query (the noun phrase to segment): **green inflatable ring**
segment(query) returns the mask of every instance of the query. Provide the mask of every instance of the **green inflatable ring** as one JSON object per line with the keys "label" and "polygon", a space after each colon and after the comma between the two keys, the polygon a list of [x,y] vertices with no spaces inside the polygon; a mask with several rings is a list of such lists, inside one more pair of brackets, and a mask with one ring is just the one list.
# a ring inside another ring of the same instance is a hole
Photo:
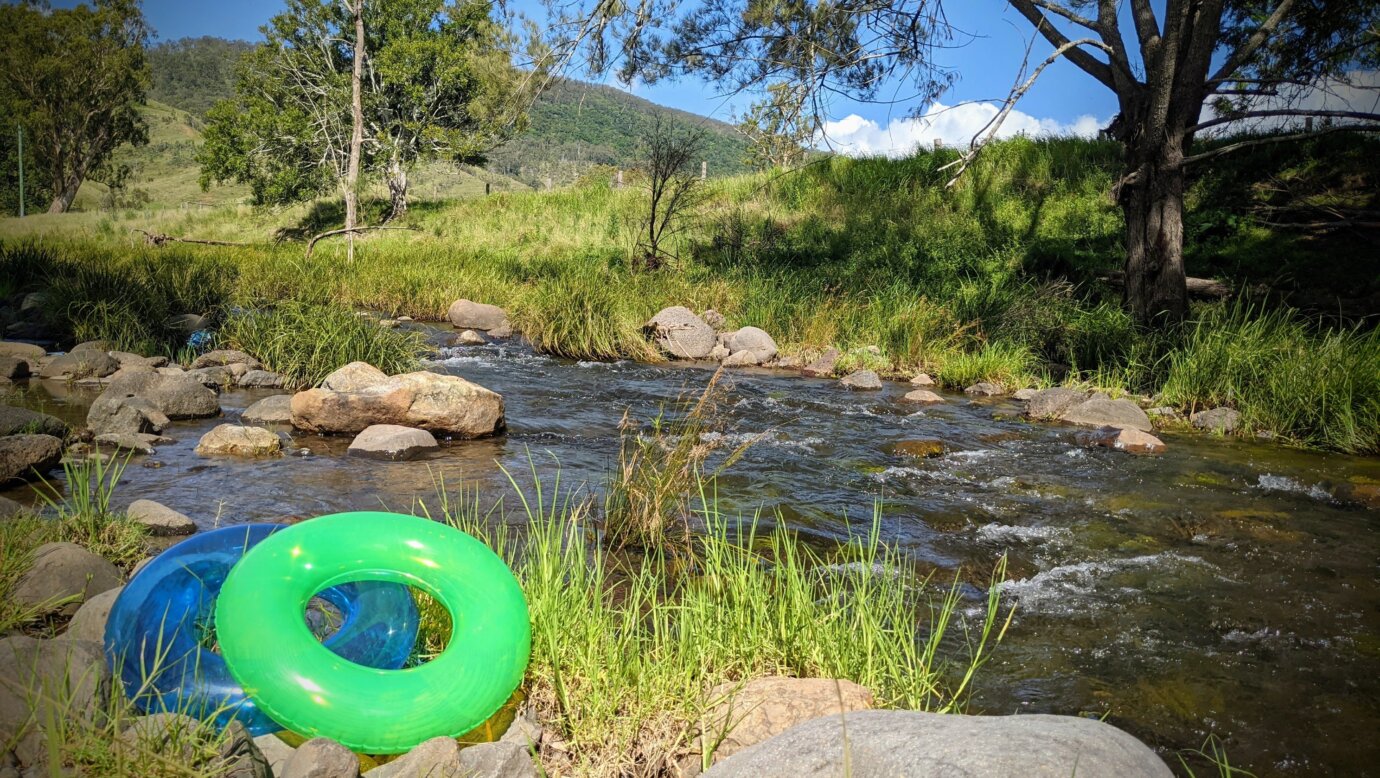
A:
{"label": "green inflatable ring", "polygon": [[[229,572],[216,604],[215,621],[222,656],[235,679],[267,715],[301,735],[328,737],[363,753],[401,753],[434,736],[458,736],[481,724],[505,703],[522,680],[530,653],[530,626],[525,598],[506,564],[484,544],[463,532],[427,519],[381,512],[355,512],[324,516],[280,530],[251,549]],[[444,652],[426,664],[402,670],[379,670],[345,660],[325,647],[311,634],[303,615],[309,599],[323,590],[350,581],[386,581],[418,587],[436,599],[450,614],[453,631]]]}

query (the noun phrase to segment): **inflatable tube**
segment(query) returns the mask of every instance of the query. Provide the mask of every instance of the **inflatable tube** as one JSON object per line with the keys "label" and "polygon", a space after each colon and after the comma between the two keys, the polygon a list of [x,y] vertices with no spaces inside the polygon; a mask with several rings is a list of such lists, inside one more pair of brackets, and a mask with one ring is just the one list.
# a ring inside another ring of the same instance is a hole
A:
{"label": "inflatable tube", "polygon": [[[251,524],[223,528],[199,534],[172,546],[142,568],[122,590],[111,609],[103,639],[108,662],[135,704],[147,713],[167,711],[183,712],[198,718],[213,717],[222,728],[237,719],[256,736],[284,729],[248,699],[220,656],[206,647],[208,633],[213,624],[214,604],[228,574],[248,549],[285,528],[283,524]],[[390,584],[363,583],[346,585],[322,591],[319,596],[340,612],[340,627],[325,641],[323,649],[371,666],[402,668],[414,646],[419,616],[408,589]],[[274,635],[261,632],[266,650],[274,648]],[[302,608],[296,619],[307,630]]]}
{"label": "inflatable tube", "polygon": [[[227,578],[215,610],[222,653],[234,677],[265,713],[305,737],[328,737],[363,753],[401,753],[434,736],[459,736],[480,724],[504,704],[523,678],[530,650],[530,628],[525,598],[506,564],[484,544],[460,531],[428,519],[380,512],[355,512],[320,517],[284,529],[250,550]],[[450,614],[453,632],[443,653],[426,664],[401,670],[372,669],[347,660],[327,650],[312,637],[301,616],[304,605],[316,593],[342,583],[384,581],[415,586],[435,598]]]}

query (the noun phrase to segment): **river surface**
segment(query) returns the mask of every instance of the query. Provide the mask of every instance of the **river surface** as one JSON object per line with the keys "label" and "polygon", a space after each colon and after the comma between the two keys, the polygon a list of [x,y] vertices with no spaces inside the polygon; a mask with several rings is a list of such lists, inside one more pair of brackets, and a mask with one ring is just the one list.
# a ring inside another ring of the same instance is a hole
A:
{"label": "river surface", "polygon": [[[1210,732],[1224,739],[1233,764],[1263,775],[1380,775],[1380,513],[1333,499],[1336,484],[1380,482],[1380,460],[1295,450],[1271,444],[1166,433],[1167,454],[1148,458],[1077,445],[1074,428],[1024,422],[1015,402],[947,395],[948,404],[919,410],[899,400],[910,386],[888,383],[881,392],[848,392],[834,382],[750,369],[726,377],[719,442],[755,442],[718,482],[721,506],[731,513],[778,515],[802,535],[825,543],[867,526],[879,502],[883,537],[925,567],[981,584],[1003,553],[1010,559],[1004,600],[1017,608],[1012,628],[979,678],[972,710],[990,713],[1048,712],[1102,716],[1148,741],[1177,766],[1173,750],[1200,746]],[[509,488],[499,465],[525,479],[530,455],[549,480],[558,460],[563,484],[598,492],[617,454],[619,421],[626,409],[642,419],[701,390],[712,374],[707,367],[578,362],[538,355],[520,345],[444,348],[428,368],[465,377],[504,394],[509,432],[495,439],[447,443],[422,461],[384,463],[345,457],[347,439],[295,436],[283,458],[257,461],[202,459],[192,452],[200,435],[273,391],[230,390],[220,396],[225,418],[174,423],[166,433],[178,441],[132,462],[116,495],[121,504],[147,496],[188,514],[203,527],[383,507],[410,510],[420,498],[435,507],[436,482],[479,489],[488,503]],[[78,422],[96,392],[36,381],[24,403]],[[940,438],[949,452],[930,460],[891,455],[890,444],[913,438]],[[442,344],[451,334],[427,328],[430,337]],[[23,489],[4,494],[26,500]]]}

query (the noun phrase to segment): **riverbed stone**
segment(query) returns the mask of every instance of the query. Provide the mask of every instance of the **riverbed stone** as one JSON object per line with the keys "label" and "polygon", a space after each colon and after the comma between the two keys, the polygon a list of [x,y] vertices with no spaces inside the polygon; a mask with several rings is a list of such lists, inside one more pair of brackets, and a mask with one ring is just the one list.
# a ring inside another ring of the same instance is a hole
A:
{"label": "riverbed stone", "polygon": [[[60,716],[76,724],[98,715],[101,707],[98,703],[107,688],[109,673],[100,642],[83,640],[45,640],[22,635],[13,635],[0,640],[0,742],[10,744],[21,766],[39,766],[47,758],[43,723]],[[46,771],[36,769],[35,774],[48,775]]]}
{"label": "riverbed stone", "polygon": [[1078,441],[1086,446],[1109,448],[1134,454],[1160,454],[1166,450],[1165,443],[1151,433],[1137,429],[1108,427],[1081,434]]}
{"label": "riverbed stone", "polygon": [[107,354],[116,347],[112,341],[106,340],[93,340],[79,343],[73,346],[68,353],[98,352]]}
{"label": "riverbed stone", "polygon": [[43,365],[39,371],[39,376],[43,378],[75,380],[90,377],[106,377],[120,369],[120,363],[103,351],[90,350],[74,351],[55,357]]}
{"label": "riverbed stone", "polygon": [[1152,430],[1151,422],[1143,410],[1132,401],[1125,399],[1110,400],[1112,399],[1092,398],[1072,407],[1062,413],[1058,418],[1062,421],[1084,426],[1130,428],[1148,432]]}
{"label": "riverbed stone", "polygon": [[89,596],[78,608],[68,625],[66,630],[60,637],[66,640],[87,640],[99,643],[103,641],[107,621],[114,603],[123,589],[122,585],[100,593]]}
{"label": "riverbed stone", "polygon": [[281,451],[281,440],[277,434],[265,428],[232,424],[220,424],[205,434],[196,445],[195,452],[200,456],[211,456],[261,457],[278,455]]}
{"label": "riverbed stone", "polygon": [[133,758],[138,759],[141,755],[151,753],[179,760],[184,764],[193,764],[197,756],[196,742],[206,736],[207,732],[198,720],[188,715],[172,712],[160,712],[148,715],[135,717],[118,736],[118,741],[130,751]]}
{"label": "riverbed stone", "polygon": [[329,738],[318,737],[308,740],[298,747],[284,766],[277,778],[358,778],[360,774],[359,758],[346,747]]}
{"label": "riverbed stone", "polygon": [[16,481],[34,480],[56,467],[61,462],[63,451],[62,440],[54,436],[39,434],[19,434],[0,438],[0,484]]}
{"label": "riverbed stone", "polygon": [[1012,394],[1012,398],[1017,401],[1028,402],[1036,395],[1037,391],[1035,388],[1027,387],[1018,390]]}
{"label": "riverbed stone", "polygon": [[673,306],[661,310],[647,322],[644,328],[662,351],[675,358],[692,359],[705,359],[720,339],[713,328],[690,310],[682,306]]}
{"label": "riverbed stone", "polygon": [[[727,346],[722,343],[717,343],[710,352],[708,358],[715,361],[723,362],[731,356],[731,352]],[[750,354],[744,354],[744,361],[750,358]]]}
{"label": "riverbed stone", "polygon": [[428,450],[439,446],[432,433],[420,429],[388,424],[376,424],[366,428],[357,435],[348,448],[347,453],[352,456],[393,461],[411,459]]}
{"label": "riverbed stone", "polygon": [[218,764],[211,773],[218,778],[274,778],[267,761],[242,723],[233,720],[224,730],[222,744],[217,755]]}
{"label": "riverbed stone", "polygon": [[370,364],[362,361],[355,361],[347,364],[330,373],[321,381],[320,389],[342,392],[360,391],[387,381],[389,377],[386,373]]}
{"label": "riverbed stone", "polygon": [[151,534],[157,536],[173,536],[194,534],[197,528],[195,522],[185,515],[153,500],[139,499],[131,503],[127,509],[129,518],[148,528]]}
{"label": "riverbed stone", "polygon": [[1089,392],[1063,387],[1055,387],[1035,392],[1028,401],[1025,413],[1028,417],[1035,419],[1056,419],[1071,408],[1088,400]]}
{"label": "riverbed stone", "polygon": [[[165,375],[155,371],[134,373],[122,376],[111,383],[93,403],[88,413],[87,424],[94,432],[160,432],[162,427],[153,419],[149,419],[149,425],[158,429],[128,429],[126,425],[116,424],[121,405],[131,405],[141,410],[154,409],[169,419],[183,419],[211,417],[220,413],[217,395],[188,374]],[[129,402],[136,399],[142,402]]]}
{"label": "riverbed stone", "polygon": [[76,544],[68,542],[54,542],[40,545],[34,552],[30,567],[20,578],[11,594],[12,601],[22,606],[40,609],[42,613],[60,612],[69,616],[75,613],[81,604],[89,597],[119,586],[123,583],[119,570],[112,563]]}
{"label": "riverbed stone", "polygon": [[16,501],[0,495],[0,519],[6,519],[24,512],[26,510],[24,505]]}
{"label": "riverbed stone", "polygon": [[423,742],[404,755],[394,761],[375,768],[365,773],[365,778],[414,778],[414,776],[424,776],[428,778],[461,778],[465,773],[459,762],[460,746],[454,738],[444,737],[436,737]]}
{"label": "riverbed stone", "polygon": [[284,379],[280,374],[262,369],[249,369],[237,378],[237,385],[242,388],[278,388],[284,385]]}
{"label": "riverbed stone", "polygon": [[284,768],[296,750],[272,733],[252,738],[254,743],[266,761],[272,774],[278,778],[282,778]]}
{"label": "riverbed stone", "polygon": [[32,363],[45,357],[47,353],[44,348],[35,344],[19,341],[10,341],[0,341],[0,356],[20,358]]}
{"label": "riverbed stone", "polygon": [[936,384],[935,380],[926,372],[919,373],[910,380],[910,383],[915,386],[926,387],[935,386]]}
{"label": "riverbed stone", "polygon": [[291,410],[291,395],[284,394],[271,396],[258,401],[249,406],[241,415],[242,421],[249,424],[271,424],[286,425],[291,424],[292,419]]}
{"label": "riverbed stone", "polygon": [[700,314],[700,318],[707,324],[716,331],[722,331],[726,324],[726,317],[715,309],[707,309]]}
{"label": "riverbed stone", "polygon": [[186,375],[194,379],[204,387],[217,392],[236,383],[236,377],[232,371],[232,365],[214,365],[205,367],[186,370]]}
{"label": "riverbed stone", "polygon": [[833,375],[840,353],[838,349],[831,347],[801,370],[802,376],[806,377],[827,378]]}
{"label": "riverbed stone", "polygon": [[771,335],[760,328],[749,326],[736,330],[728,340],[726,344],[732,357],[747,351],[751,356],[743,359],[751,359],[750,364],[760,365],[775,357],[778,351],[777,345]]}
{"label": "riverbed stone", "polygon": [[864,687],[844,679],[770,677],[752,680],[745,684],[727,683],[716,686],[707,695],[701,742],[706,745],[718,743],[713,756],[716,762],[780,734],[797,725],[821,716],[870,709],[874,704],[873,693]]}
{"label": "riverbed stone", "polygon": [[879,390],[883,387],[880,378],[875,371],[865,369],[852,372],[839,381],[843,386],[851,390]]}
{"label": "riverbed stone", "polygon": [[921,389],[908,392],[904,395],[902,399],[907,402],[916,403],[924,405],[941,404],[945,402],[943,397],[932,391]]}
{"label": "riverbed stone", "polygon": [[705,778],[734,778],[750,776],[790,776],[794,778],[822,778],[850,774],[855,778],[893,778],[897,776],[932,776],[1059,778],[1074,776],[1116,776],[1120,778],[1170,778],[1171,773],[1163,761],[1141,741],[1109,724],[1082,717],[1046,715],[976,716],[906,711],[871,711],[821,717],[800,725],[718,763],[705,773]]}
{"label": "riverbed stone", "polygon": [[422,371],[391,377],[358,390],[336,391],[325,388],[310,389],[293,395],[291,405],[294,426],[303,430],[322,433],[357,433],[374,424],[395,424],[463,438],[473,438],[496,434],[505,428],[503,398],[497,393],[459,377]]}
{"label": "riverbed stone", "polygon": [[[94,441],[99,448],[113,449],[145,455],[153,454],[155,450],[153,446],[144,436],[133,433],[103,433],[95,436]],[[147,436],[156,438],[158,436]]]}
{"label": "riverbed stone", "polygon": [[12,381],[29,377],[33,372],[29,360],[13,356],[0,356],[0,379]]}
{"label": "riverbed stone", "polygon": [[447,312],[447,318],[455,328],[489,332],[496,337],[506,337],[511,331],[509,316],[503,308],[494,305],[472,301],[467,299],[459,299],[452,303]]}
{"label": "riverbed stone", "polygon": [[979,397],[991,397],[1004,395],[1007,392],[1001,384],[993,382],[977,382],[965,388],[964,393],[970,396]]}
{"label": "riverbed stone", "polygon": [[457,759],[463,775],[478,778],[537,778],[538,773],[528,750],[524,746],[509,742],[490,742],[470,746],[461,750]]}
{"label": "riverbed stone", "polygon": [[199,356],[190,364],[192,370],[215,366],[226,366],[234,364],[243,364],[249,366],[245,369],[258,369],[263,366],[259,361],[244,351],[232,349],[215,349]]}
{"label": "riverbed stone", "polygon": [[1240,422],[1240,413],[1233,409],[1224,407],[1220,407],[1194,413],[1190,417],[1190,422],[1195,428],[1227,434],[1234,433],[1238,429]]}
{"label": "riverbed stone", "polygon": [[0,405],[0,436],[23,434],[40,434],[63,438],[67,436],[69,429],[67,425],[59,419],[50,415],[24,408],[4,405]]}
{"label": "riverbed stone", "polygon": [[487,338],[477,330],[467,329],[461,332],[456,336],[455,341],[458,345],[473,346],[480,346],[488,344]]}
{"label": "riverbed stone", "polygon": [[943,440],[929,438],[898,441],[890,446],[890,452],[897,456],[907,456],[921,458],[931,458],[941,456],[948,450]]}

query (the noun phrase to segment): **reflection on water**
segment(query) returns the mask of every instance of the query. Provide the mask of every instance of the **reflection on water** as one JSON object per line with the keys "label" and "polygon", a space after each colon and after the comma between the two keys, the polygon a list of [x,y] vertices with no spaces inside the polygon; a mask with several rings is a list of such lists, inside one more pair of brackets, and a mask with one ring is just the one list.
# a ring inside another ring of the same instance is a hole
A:
{"label": "reflection on water", "polygon": [[[907,550],[921,567],[970,570],[965,579],[980,581],[1001,554],[1009,554],[1012,579],[1003,589],[1018,614],[1006,641],[982,673],[973,708],[988,712],[1049,712],[1101,714],[1163,749],[1197,747],[1209,732],[1225,738],[1233,761],[1263,774],[1380,775],[1380,588],[1380,513],[1333,500],[1338,484],[1380,482],[1380,461],[1167,433],[1168,454],[1154,459],[1076,447],[1071,428],[1023,423],[1015,403],[948,396],[949,404],[917,410],[898,401],[910,386],[890,385],[880,392],[849,393],[833,382],[749,370],[729,377],[722,424],[709,438],[731,446],[753,442],[745,457],[720,479],[719,493],[727,512],[779,514],[805,537],[826,541],[867,523],[879,499],[884,539]],[[500,466],[521,475],[530,456],[559,460],[564,483],[597,491],[616,454],[618,422],[626,408],[644,419],[707,382],[705,368],[561,361],[516,346],[445,350],[432,368],[476,381],[505,395],[509,432],[499,439],[448,443],[423,460],[396,464],[347,458],[347,440],[295,435],[282,458],[262,461],[207,460],[192,454],[198,437],[221,420],[175,423],[167,433],[178,442],[133,461],[117,498],[126,501],[149,496],[191,516],[203,527],[383,507],[407,510],[418,499],[432,500],[438,480],[497,496],[509,487]],[[30,392],[25,403],[79,421],[95,393],[54,385]],[[948,452],[931,460],[891,456],[890,444],[910,438],[939,439]],[[229,391],[220,398],[228,419],[270,392]]]}

